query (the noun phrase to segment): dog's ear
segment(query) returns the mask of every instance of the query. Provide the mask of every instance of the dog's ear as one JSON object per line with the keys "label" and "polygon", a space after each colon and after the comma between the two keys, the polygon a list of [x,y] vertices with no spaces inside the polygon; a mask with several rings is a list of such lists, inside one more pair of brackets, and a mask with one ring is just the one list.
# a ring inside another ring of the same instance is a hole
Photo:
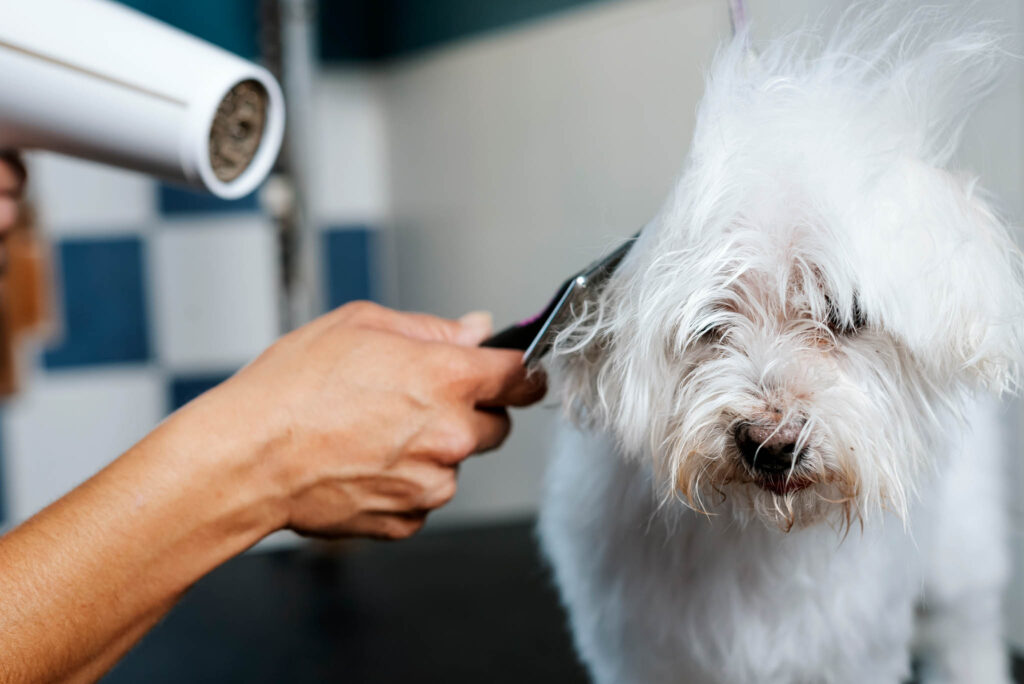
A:
{"label": "dog's ear", "polygon": [[618,437],[625,453],[636,453],[643,449],[643,435],[622,434],[632,425],[648,425],[644,418],[655,404],[651,394],[653,388],[644,369],[638,366],[638,359],[646,356],[629,353],[637,343],[638,328],[627,324],[628,319],[635,319],[636,311],[626,296],[629,286],[631,265],[627,263],[614,274],[598,298],[576,314],[555,340],[552,351],[552,370],[557,378],[563,404],[577,424],[606,431]]}
{"label": "dog's ear", "polygon": [[705,272],[716,264],[696,248],[684,248],[665,239],[674,233],[663,226],[674,217],[663,213],[647,226],[597,298],[563,329],[553,345],[551,368],[561,392],[563,404],[578,423],[605,431],[615,437],[623,454],[639,455],[660,447],[656,436],[666,434],[673,412],[665,409],[673,405],[687,348],[696,342],[697,316],[692,312],[702,298],[693,294],[701,282],[710,283],[710,276]]}
{"label": "dog's ear", "polygon": [[949,181],[954,186],[954,201],[964,212],[960,218],[968,235],[954,259],[955,275],[963,285],[953,288],[953,296],[960,299],[960,310],[964,316],[963,324],[952,330],[958,342],[958,354],[962,359],[962,367],[972,379],[988,389],[1000,393],[1017,390],[1024,358],[1024,258],[1008,227],[986,199],[974,179],[956,178],[950,174]]}
{"label": "dog's ear", "polygon": [[[895,133],[892,150],[899,150],[892,159],[871,221],[885,226],[866,253],[868,270],[873,262],[882,262],[879,295],[882,310],[888,308],[888,320],[938,378],[948,378],[1001,391],[1016,388],[1024,352],[1024,284],[1021,255],[1006,227],[974,179],[945,170],[959,146],[962,131],[974,108],[998,85],[1007,55],[1000,26],[970,20],[970,9],[961,16],[941,8],[921,6],[904,19],[888,38],[869,50],[870,35],[886,21],[884,8],[863,30],[836,34],[837,45],[864,45],[864,49],[825,51],[847,67],[853,68],[842,54],[865,54],[881,76],[871,107],[884,116],[875,129]],[[865,86],[875,77],[865,76]]]}
{"label": "dog's ear", "polygon": [[884,183],[886,189],[873,199],[871,210],[861,220],[875,228],[862,243],[862,294],[884,328],[903,341],[919,362],[929,368],[931,376],[980,386],[999,392],[1015,389],[1019,378],[1024,347],[1024,259],[1005,225],[973,179],[959,176],[915,160],[904,160]]}

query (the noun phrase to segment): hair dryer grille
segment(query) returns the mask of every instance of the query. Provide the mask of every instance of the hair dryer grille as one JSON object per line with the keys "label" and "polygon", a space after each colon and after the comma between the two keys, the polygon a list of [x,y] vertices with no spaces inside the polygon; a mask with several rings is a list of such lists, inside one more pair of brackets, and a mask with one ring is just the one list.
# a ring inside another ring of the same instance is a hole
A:
{"label": "hair dryer grille", "polygon": [[229,182],[241,175],[254,159],[262,141],[267,116],[268,94],[263,85],[254,80],[246,80],[233,87],[220,103],[210,129],[209,150],[211,167],[219,180]]}
{"label": "hair dryer grille", "polygon": [[136,170],[205,190],[225,199],[237,199],[253,192],[272,169],[283,138],[285,114],[282,91],[269,71],[110,0],[0,0],[0,148],[43,149]]}

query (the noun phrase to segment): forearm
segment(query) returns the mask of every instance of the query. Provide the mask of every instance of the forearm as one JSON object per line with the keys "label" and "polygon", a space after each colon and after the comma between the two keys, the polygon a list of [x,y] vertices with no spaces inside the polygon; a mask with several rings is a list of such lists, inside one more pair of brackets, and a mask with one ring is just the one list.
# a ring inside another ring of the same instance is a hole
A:
{"label": "forearm", "polygon": [[199,577],[248,547],[284,522],[274,505],[274,492],[265,485],[274,477],[260,470],[262,461],[240,451],[238,436],[224,434],[223,426],[203,425],[210,412],[191,405],[86,483],[0,540],[0,673],[3,681],[46,681],[87,675],[85,681],[100,676],[152,626]]}
{"label": "forearm", "polygon": [[527,378],[520,353],[476,347],[490,332],[489,322],[450,321],[360,303],[343,306],[284,337],[227,382],[194,401],[98,475],[0,540],[0,681],[88,681],[99,677],[149,629],[198,578],[271,532],[286,527],[305,534],[405,538],[421,528],[426,512],[444,505],[455,494],[457,465],[471,454],[495,448],[508,434],[509,420],[502,407],[527,405],[541,399],[544,384]]}
{"label": "forearm", "polygon": [[113,639],[105,644],[90,658],[67,669],[66,672],[57,676],[40,675],[38,680],[45,681],[58,679],[69,684],[86,684],[97,681],[103,676],[138,643],[141,638],[159,622],[174,605],[179,597],[175,597],[156,607]]}

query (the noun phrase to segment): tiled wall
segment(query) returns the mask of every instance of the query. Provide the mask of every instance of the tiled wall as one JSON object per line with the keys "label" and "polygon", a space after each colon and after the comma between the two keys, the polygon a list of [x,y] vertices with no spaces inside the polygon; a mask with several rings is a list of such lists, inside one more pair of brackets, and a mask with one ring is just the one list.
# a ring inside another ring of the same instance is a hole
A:
{"label": "tiled wall", "polygon": [[28,515],[106,463],[150,429],[171,409],[170,395],[180,376],[194,371],[230,373],[277,335],[276,272],[271,228],[248,204],[220,217],[194,212],[187,203],[161,202],[157,184],[137,177],[55,157],[34,155],[30,158],[32,194],[53,243],[57,278],[58,334],[34,356],[24,393],[3,407],[5,471],[9,511],[14,520]]}
{"label": "tiled wall", "polygon": [[[145,178],[47,154],[30,154],[31,194],[54,250],[58,309],[56,336],[31,351],[24,391],[0,409],[3,501],[7,524],[23,519],[89,476],[149,431],[171,411],[232,374],[281,334],[279,259],[274,225],[260,209],[257,195],[229,203],[160,184]],[[352,299],[377,296],[379,271],[371,260],[381,215],[378,204],[344,202],[335,196],[319,205],[322,299],[334,307]],[[330,97],[340,89],[327,86],[319,104],[329,110],[343,108]],[[341,134],[333,134],[337,144],[350,148]],[[333,166],[360,162],[351,156]]]}
{"label": "tiled wall", "polygon": [[[260,210],[255,197],[232,202],[216,201],[131,175],[49,155],[34,154],[29,158],[33,198],[54,248],[59,332],[32,355],[25,392],[3,406],[4,489],[8,512],[14,520],[25,517],[109,461],[159,422],[167,413],[233,373],[281,334],[279,263],[274,225]],[[374,297],[376,270],[371,262],[375,225],[367,223],[365,212],[358,212],[359,222],[340,211],[333,224],[325,221],[320,235],[324,300],[335,306],[356,298]]]}
{"label": "tiled wall", "polygon": [[[22,520],[102,467],[154,427],[167,414],[233,373],[278,337],[281,332],[279,258],[275,228],[260,208],[259,193],[230,203],[163,184],[144,177],[42,153],[29,155],[31,195],[54,251],[58,308],[57,336],[30,351],[24,392],[0,407],[0,527]],[[375,261],[387,201],[383,122],[374,79],[365,72],[339,66],[325,71],[317,85],[313,116],[320,141],[317,179],[312,197],[321,255],[318,287],[326,304],[333,307],[355,298],[387,298],[387,283]],[[127,0],[126,3],[247,57],[256,57],[258,28],[254,0],[228,0],[216,3],[154,0]]]}

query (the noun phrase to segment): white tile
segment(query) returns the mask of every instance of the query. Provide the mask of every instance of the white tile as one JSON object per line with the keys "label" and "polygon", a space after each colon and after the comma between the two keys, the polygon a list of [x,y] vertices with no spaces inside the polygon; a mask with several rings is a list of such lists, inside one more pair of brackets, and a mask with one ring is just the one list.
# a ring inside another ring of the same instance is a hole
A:
{"label": "white tile", "polygon": [[173,369],[188,372],[232,370],[251,360],[279,336],[278,284],[279,280],[276,240],[272,224],[257,215],[227,218],[166,223],[156,231],[150,242],[150,265],[155,345],[158,360]]}
{"label": "white tile", "polygon": [[161,372],[149,366],[36,375],[27,383],[24,393],[10,403],[3,413],[4,484],[11,516],[17,521],[28,517],[99,470],[154,428],[165,414],[166,392]]}
{"label": "white tile", "polygon": [[28,156],[30,196],[35,200],[45,227],[52,235],[71,236],[118,232],[135,232],[152,223],[157,217],[155,182],[140,174],[118,170],[92,163],[38,151]]}
{"label": "white tile", "polygon": [[366,223],[372,225],[379,223],[387,213],[388,197],[386,122],[378,75],[373,72],[334,68],[324,71],[317,81],[312,114],[312,124],[317,145],[313,152],[315,173],[312,179],[312,202],[316,219],[322,224]]}

